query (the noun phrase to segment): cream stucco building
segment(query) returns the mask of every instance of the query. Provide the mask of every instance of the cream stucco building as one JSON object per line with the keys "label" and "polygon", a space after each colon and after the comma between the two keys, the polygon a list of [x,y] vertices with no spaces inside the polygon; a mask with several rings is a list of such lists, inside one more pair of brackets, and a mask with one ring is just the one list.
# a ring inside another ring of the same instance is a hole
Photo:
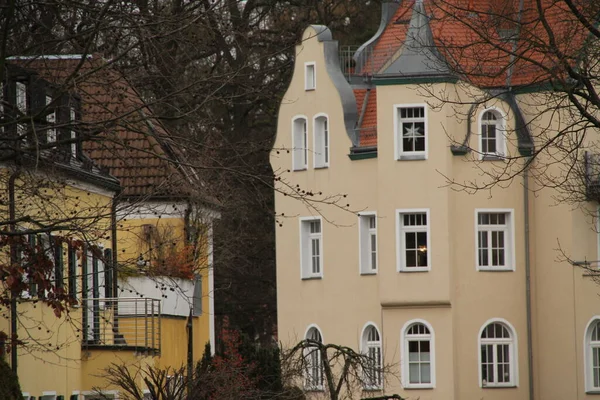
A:
{"label": "cream stucco building", "polygon": [[[369,393],[398,393],[410,399],[584,399],[600,393],[600,297],[600,288],[591,277],[598,255],[598,236],[594,228],[597,203],[589,200],[575,206],[557,200],[557,192],[537,179],[543,169],[545,176],[561,176],[561,165],[548,162],[548,154],[542,153],[527,167],[523,167],[541,143],[540,129],[559,131],[560,115],[539,111],[532,90],[517,90],[527,79],[523,71],[508,71],[500,84],[466,85],[441,63],[435,48],[437,34],[455,35],[461,32],[440,26],[429,0],[384,3],[381,28],[374,38],[360,48],[350,63],[340,62],[338,44],[325,26],[307,27],[297,48],[293,77],[280,107],[277,136],[270,161],[276,174],[278,324],[279,338],[287,346],[306,338],[345,345],[365,352],[394,370],[385,380],[375,376],[368,384]],[[316,397],[324,385],[316,367],[305,381],[305,388]],[[513,178],[482,190],[458,190],[492,181],[509,169]],[[491,91],[504,88],[482,104],[469,105],[472,93]]]}

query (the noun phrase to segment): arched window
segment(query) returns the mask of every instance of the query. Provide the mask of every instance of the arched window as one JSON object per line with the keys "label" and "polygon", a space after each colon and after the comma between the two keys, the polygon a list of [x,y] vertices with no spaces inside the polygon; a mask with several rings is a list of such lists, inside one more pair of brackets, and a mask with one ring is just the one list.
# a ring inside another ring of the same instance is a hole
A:
{"label": "arched window", "polygon": [[292,152],[293,170],[303,170],[307,169],[308,148],[307,145],[307,120],[303,117],[299,117],[293,120],[292,130],[293,151]]}
{"label": "arched window", "polygon": [[310,390],[323,390],[323,372],[320,349],[317,343],[322,343],[322,336],[319,330],[316,326],[312,326],[308,330],[305,338],[308,342],[305,352],[305,389]]}
{"label": "arched window", "polygon": [[584,354],[585,366],[585,371],[586,391],[591,392],[595,392],[600,391],[600,318],[596,317],[590,321],[586,330]]}
{"label": "arched window", "polygon": [[403,369],[404,382],[403,385],[408,388],[434,388],[435,382],[434,348],[433,333],[431,327],[426,321],[411,321],[405,325],[403,330],[404,340]]}
{"label": "arched window", "polygon": [[319,116],[315,118],[314,125],[314,168],[324,168],[329,166],[329,129],[328,118],[325,116]]}
{"label": "arched window", "polygon": [[480,374],[481,378],[480,383],[482,387],[516,386],[516,354],[515,337],[513,329],[506,323],[498,321],[493,321],[484,326],[480,335]]}
{"label": "arched window", "polygon": [[383,383],[382,368],[382,351],[381,338],[377,329],[374,325],[370,324],[363,329],[361,346],[363,354],[368,355],[368,364],[364,369],[364,389],[380,389]]}
{"label": "arched window", "polygon": [[483,157],[487,155],[498,156],[503,156],[505,147],[504,140],[504,119],[500,112],[496,110],[487,110],[482,113],[480,124],[480,152]]}

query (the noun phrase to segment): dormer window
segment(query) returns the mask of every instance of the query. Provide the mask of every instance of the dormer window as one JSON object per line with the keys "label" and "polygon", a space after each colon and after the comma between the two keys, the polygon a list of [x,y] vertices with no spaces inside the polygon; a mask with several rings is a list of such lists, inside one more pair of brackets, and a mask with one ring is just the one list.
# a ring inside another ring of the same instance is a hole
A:
{"label": "dormer window", "polygon": [[314,62],[309,62],[305,63],[305,89],[306,91],[315,90],[316,88],[316,67]]}
{"label": "dormer window", "polygon": [[504,132],[504,119],[502,115],[498,110],[492,109],[484,111],[481,115],[480,126],[480,153],[482,158],[495,158],[504,156],[505,149]]}

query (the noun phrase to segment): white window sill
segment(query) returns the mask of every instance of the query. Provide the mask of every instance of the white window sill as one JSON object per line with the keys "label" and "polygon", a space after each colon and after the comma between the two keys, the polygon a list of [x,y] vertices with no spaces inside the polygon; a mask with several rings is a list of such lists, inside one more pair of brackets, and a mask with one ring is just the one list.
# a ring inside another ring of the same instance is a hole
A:
{"label": "white window sill", "polygon": [[514,268],[510,267],[477,267],[477,270],[481,272],[514,272]]}
{"label": "white window sill", "polygon": [[517,388],[517,385],[515,384],[498,384],[496,385],[492,384],[488,384],[484,386],[481,386],[482,389],[506,389]]}
{"label": "white window sill", "polygon": [[328,165],[317,165],[319,166],[314,166],[314,169],[326,169],[330,166]]}
{"label": "white window sill", "polygon": [[302,167],[304,168],[300,168],[292,169],[293,172],[300,171],[306,171],[307,169],[307,167]]}
{"label": "white window sill", "polygon": [[322,279],[322,275],[314,275],[312,276],[304,276],[303,275],[302,280],[318,280]]}
{"label": "white window sill", "polygon": [[436,387],[432,384],[408,384],[403,387],[403,389],[410,390],[418,390],[423,389],[430,390],[435,388]]}
{"label": "white window sill", "polygon": [[399,269],[398,272],[402,273],[409,272],[429,272],[431,269],[431,267],[403,267]]}
{"label": "white window sill", "polygon": [[413,154],[408,153],[404,153],[399,155],[398,154],[397,160],[400,161],[408,161],[425,160],[427,159],[426,155],[421,153]]}
{"label": "white window sill", "polygon": [[600,388],[596,388],[598,389],[592,389],[586,390],[585,394],[596,395],[600,395]]}
{"label": "white window sill", "polygon": [[480,158],[481,161],[505,161],[505,157],[501,154],[498,154],[491,153],[487,154],[482,154]]}
{"label": "white window sill", "polygon": [[317,89],[314,87],[312,88],[305,88],[305,91],[314,91]]}
{"label": "white window sill", "polygon": [[361,271],[360,274],[361,276],[376,275],[377,275],[377,270],[373,270],[375,271]]}

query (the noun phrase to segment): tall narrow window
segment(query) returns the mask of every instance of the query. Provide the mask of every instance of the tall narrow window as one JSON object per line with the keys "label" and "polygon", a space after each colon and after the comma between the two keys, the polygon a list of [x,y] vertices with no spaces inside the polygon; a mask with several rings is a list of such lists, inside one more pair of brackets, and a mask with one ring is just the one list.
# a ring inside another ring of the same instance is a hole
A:
{"label": "tall narrow window", "polygon": [[481,115],[480,136],[480,150],[482,157],[489,156],[502,156],[504,153],[504,132],[502,115],[497,110],[487,110]]}
{"label": "tall narrow window", "polygon": [[320,116],[315,119],[314,128],[314,168],[323,168],[329,166],[329,131],[328,120],[326,116]]}
{"label": "tall narrow window", "polygon": [[71,147],[71,153],[73,157],[77,157],[77,144],[76,140],[77,138],[77,134],[75,129],[76,119],[77,121],[76,115],[76,111],[74,107],[70,107],[69,111],[70,119],[70,139],[72,140]]}
{"label": "tall narrow window", "polygon": [[310,90],[315,90],[316,88],[316,70],[314,61],[309,63],[305,63],[305,90],[309,91]]}
{"label": "tall narrow window", "polygon": [[397,116],[396,141],[397,145],[396,154],[396,159],[423,159],[426,157],[427,143],[427,132],[425,110],[425,106],[411,106],[409,107],[397,107]]}
{"label": "tall narrow window", "polygon": [[301,221],[301,258],[302,278],[317,278],[322,277],[323,262],[322,249],[322,237],[321,218],[303,218]]}
{"label": "tall narrow window", "polygon": [[372,274],[377,272],[378,265],[377,246],[377,216],[373,213],[362,213],[359,217],[359,242],[360,270],[361,274]]}
{"label": "tall narrow window", "polygon": [[293,170],[303,170],[307,169],[308,158],[307,137],[307,120],[304,118],[296,118],[293,122],[292,132],[293,140],[293,149],[292,153],[293,163]]}
{"label": "tall narrow window", "polygon": [[[25,83],[21,82],[16,82],[16,106],[21,115],[18,116],[19,120],[23,121],[24,115],[28,114],[27,113],[27,87]],[[17,123],[17,135],[24,140],[26,139],[25,136],[27,133],[27,125],[22,122]]]}
{"label": "tall narrow window", "polygon": [[430,269],[430,258],[429,219],[429,214],[427,210],[408,210],[398,212],[399,250],[399,258],[398,262],[400,271],[424,271]]}
{"label": "tall narrow window", "polygon": [[62,243],[59,238],[54,238],[53,242],[54,262],[54,267],[55,287],[58,289],[62,289],[64,286],[64,279],[63,281],[64,273],[64,264],[63,247]]}
{"label": "tall narrow window", "polygon": [[69,295],[72,299],[77,300],[77,252],[75,246],[69,243],[68,248],[68,291]]}
{"label": "tall narrow window", "polygon": [[496,211],[476,211],[477,223],[477,265],[479,270],[513,270],[512,229],[511,212],[507,212],[502,210]]}
{"label": "tall narrow window", "polygon": [[[48,114],[46,115],[47,131],[47,139],[48,143],[56,142],[57,137],[55,125],[56,121],[56,112],[54,109],[50,109]],[[52,103],[53,100],[51,96],[46,96],[46,106],[49,107]]]}
{"label": "tall narrow window", "polygon": [[433,336],[431,328],[428,324],[423,321],[410,322],[405,325],[403,333],[404,337],[404,348],[403,361],[404,383],[404,387],[423,388],[432,388],[435,384],[434,349]]}
{"label": "tall narrow window", "polygon": [[305,389],[314,391],[323,390],[323,371],[321,354],[319,344],[322,344],[322,336],[318,328],[313,326],[308,331],[306,335],[307,344],[305,352]]}
{"label": "tall narrow window", "polygon": [[368,358],[368,364],[363,371],[364,389],[371,390],[381,389],[383,384],[382,365],[382,350],[381,339],[378,329],[373,325],[369,325],[363,330],[362,339],[362,351]]}
{"label": "tall narrow window", "polygon": [[586,392],[600,392],[600,319],[596,318],[589,323],[586,331],[584,355],[585,363],[585,370]]}
{"label": "tall narrow window", "polygon": [[500,321],[488,323],[483,329],[480,336],[480,365],[481,387],[488,387],[511,386],[516,386],[515,374],[516,358],[513,334],[508,326]]}

